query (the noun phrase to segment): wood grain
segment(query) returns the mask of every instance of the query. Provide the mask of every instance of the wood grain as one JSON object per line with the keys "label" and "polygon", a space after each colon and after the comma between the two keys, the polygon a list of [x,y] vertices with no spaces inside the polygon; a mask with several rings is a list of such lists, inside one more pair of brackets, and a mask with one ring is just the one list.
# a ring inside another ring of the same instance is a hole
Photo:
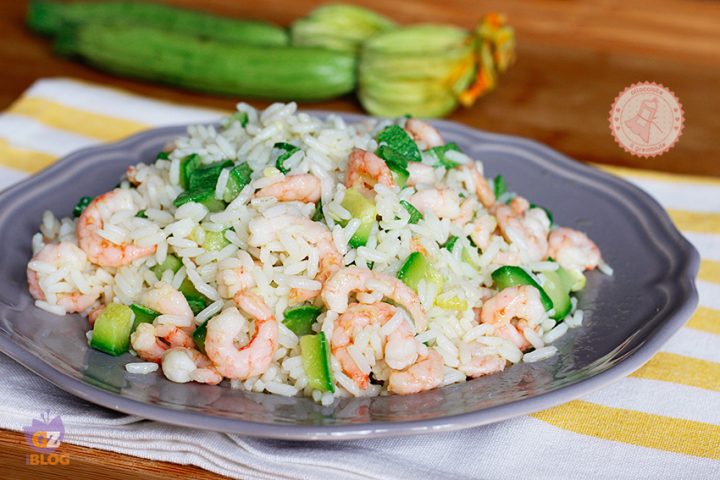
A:
{"label": "wood grain", "polygon": [[[717,137],[720,132],[720,97],[715,90],[720,83],[720,3],[697,0],[603,0],[589,1],[547,0],[450,0],[438,2],[362,0],[358,2],[402,22],[448,22],[471,28],[482,13],[493,10],[507,13],[518,34],[518,63],[502,78],[500,88],[480,100],[473,108],[457,110],[450,119],[490,131],[531,137],[581,161],[695,174],[720,176],[720,151]],[[32,35],[24,26],[25,1],[0,1],[0,64],[4,66],[0,83],[0,108],[5,108],[38,78],[56,76],[74,77],[123,88],[137,93],[171,101],[230,109],[238,99],[182,91],[165,86],[114,77],[86,66],[53,56],[49,40]],[[623,152],[614,142],[608,130],[608,111],[615,96],[627,85],[644,79],[666,85],[678,95],[686,112],[686,129],[678,144],[668,153],[655,159],[640,159]],[[36,467],[24,465],[27,449],[20,434],[0,430],[0,460],[5,478],[37,478],[40,469],[42,478],[94,479],[100,471],[105,479],[162,478],[179,475],[191,478],[221,478],[197,468],[150,461],[66,444],[61,448],[72,456],[70,467]],[[263,19],[286,25],[321,2],[311,0],[251,2],[228,0],[168,0],[172,3],[239,17]],[[350,96],[332,101],[301,106],[354,112],[361,110],[356,100]],[[268,102],[250,102],[261,107]]]}

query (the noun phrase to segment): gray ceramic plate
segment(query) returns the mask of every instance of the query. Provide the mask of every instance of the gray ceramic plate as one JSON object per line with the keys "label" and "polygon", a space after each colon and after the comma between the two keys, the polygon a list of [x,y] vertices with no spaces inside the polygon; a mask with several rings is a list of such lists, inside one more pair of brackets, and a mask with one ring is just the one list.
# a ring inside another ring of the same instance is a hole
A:
{"label": "gray ceramic plate", "polygon": [[483,160],[487,176],[503,173],[512,189],[552,210],[558,223],[586,231],[598,243],[608,263],[616,269],[614,278],[591,272],[579,305],[586,311],[585,324],[556,342],[560,354],[544,362],[516,365],[496,375],[415,395],[342,400],[325,408],[308,399],[246,393],[228,388],[193,384],[174,384],[155,374],[145,376],[128,374],[122,366],[134,358],[127,354],[117,359],[87,348],[85,339],[86,321],[76,315],[60,318],[35,308],[26,288],[25,267],[31,253],[30,242],[45,209],[66,217],[81,195],[95,195],[113,188],[128,164],[151,160],[165,143],[184,132],[184,127],[171,127],[145,132],[118,143],[79,151],[0,195],[0,238],[2,265],[0,272],[0,350],[31,370],[70,393],[109,408],[155,420],[192,427],[267,437],[320,440],[399,435],[467,428],[537,411],[571,400],[631,373],[647,361],[690,316],[698,302],[693,280],[698,266],[698,254],[673,225],[663,209],[646,194],[624,181],[578,163],[532,141],[477,131],[454,123],[437,122],[447,140],[457,142],[471,157]]}

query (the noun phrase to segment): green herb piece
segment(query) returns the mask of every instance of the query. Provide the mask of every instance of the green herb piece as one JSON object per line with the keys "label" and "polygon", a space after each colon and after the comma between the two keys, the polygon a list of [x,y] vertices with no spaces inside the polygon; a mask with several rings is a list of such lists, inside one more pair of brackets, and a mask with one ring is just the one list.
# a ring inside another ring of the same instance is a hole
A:
{"label": "green herb piece", "polygon": [[385,145],[392,149],[408,161],[413,162],[420,162],[422,158],[420,151],[415,142],[403,128],[397,125],[390,125],[378,133],[376,140],[380,146]]}
{"label": "green herb piece", "polygon": [[88,196],[82,196],[73,208],[72,213],[73,218],[78,218],[83,212],[88,205],[92,202],[93,198]]}
{"label": "green herb piece", "polygon": [[507,192],[507,183],[502,175],[499,175],[494,178],[494,191],[496,199],[502,195]]}
{"label": "green herb piece", "polygon": [[277,157],[275,165],[278,170],[285,174],[290,170],[284,167],[284,162],[297,152],[300,151],[300,148],[294,145],[284,142],[278,142],[273,145],[273,148],[285,151]]}
{"label": "green herb piece", "polygon": [[452,252],[453,249],[456,243],[459,238],[458,236],[451,236],[442,246],[442,248],[444,248],[451,252]]}
{"label": "green herb piece", "polygon": [[140,218],[148,218],[146,214],[146,213],[145,209],[141,209],[143,210],[139,210],[136,214],[135,217]]}
{"label": "green herb piece", "polygon": [[412,204],[405,200],[400,200],[400,204],[407,210],[410,215],[408,223],[412,224],[416,224],[424,218],[423,214],[415,208]]}
{"label": "green herb piece", "polygon": [[196,154],[191,154],[181,159],[180,164],[180,175],[179,182],[181,187],[185,189],[189,188],[190,177],[195,170],[201,167],[202,164],[200,156]]}
{"label": "green herb piece", "polygon": [[440,166],[444,167],[449,170],[456,167],[460,164],[448,159],[446,155],[447,151],[452,151],[461,152],[459,146],[455,143],[451,143],[431,148],[425,151],[437,158],[438,162],[436,166]]}
{"label": "green herb piece", "polygon": [[248,117],[247,112],[236,112],[229,116],[229,118],[230,122],[234,122],[236,121],[240,123],[241,127],[245,128],[247,125],[249,120]]}
{"label": "green herb piece", "polygon": [[223,201],[230,203],[237,197],[245,186],[249,184],[251,180],[252,170],[246,162],[240,163],[242,164],[237,165],[230,170],[228,181],[223,197]]}
{"label": "green herb piece", "polygon": [[169,160],[169,152],[163,151],[162,151],[158,153],[156,157],[156,161],[161,160]]}

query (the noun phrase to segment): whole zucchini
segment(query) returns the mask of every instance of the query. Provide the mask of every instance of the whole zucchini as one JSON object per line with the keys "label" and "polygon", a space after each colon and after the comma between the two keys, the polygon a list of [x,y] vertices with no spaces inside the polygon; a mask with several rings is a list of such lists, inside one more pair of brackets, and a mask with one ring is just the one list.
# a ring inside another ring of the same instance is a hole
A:
{"label": "whole zucchini", "polygon": [[55,49],[61,54],[78,56],[96,67],[118,74],[176,85],[195,90],[232,95],[281,100],[322,100],[332,98],[353,91],[356,81],[356,61],[353,54],[316,48],[294,47],[264,47],[238,44],[234,45],[143,27],[117,24],[91,23],[62,29],[56,38]]}
{"label": "whole zucchini", "polygon": [[26,21],[32,30],[49,35],[57,35],[66,24],[80,25],[88,23],[125,23],[136,26],[152,27],[160,30],[225,42],[258,45],[268,45],[283,46],[289,43],[288,34],[284,29],[266,22],[226,18],[203,12],[174,7],[156,3],[131,1],[87,2],[75,2],[71,3],[48,0],[31,0]]}

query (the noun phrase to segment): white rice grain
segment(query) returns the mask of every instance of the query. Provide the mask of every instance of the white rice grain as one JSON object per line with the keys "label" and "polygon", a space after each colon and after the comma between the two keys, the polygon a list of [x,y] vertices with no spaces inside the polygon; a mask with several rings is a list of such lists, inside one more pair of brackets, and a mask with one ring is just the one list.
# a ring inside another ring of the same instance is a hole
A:
{"label": "white rice grain", "polygon": [[554,346],[548,346],[533,351],[525,354],[522,357],[523,362],[528,363],[538,362],[539,361],[544,360],[553,356],[557,353],[557,348]]}
{"label": "white rice grain", "polygon": [[159,365],[154,362],[133,362],[125,365],[125,368],[128,373],[137,374],[148,374],[156,371],[159,369]]}

